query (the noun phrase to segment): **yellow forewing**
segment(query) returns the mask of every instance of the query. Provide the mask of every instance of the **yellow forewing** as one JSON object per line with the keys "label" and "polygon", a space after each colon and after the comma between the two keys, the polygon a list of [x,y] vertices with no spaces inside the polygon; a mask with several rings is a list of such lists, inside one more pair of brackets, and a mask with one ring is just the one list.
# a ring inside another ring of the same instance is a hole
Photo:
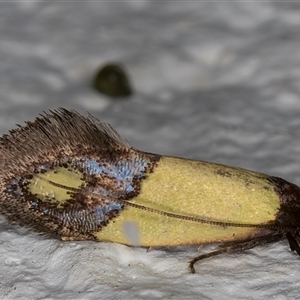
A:
{"label": "yellow forewing", "polygon": [[78,189],[84,182],[81,178],[82,174],[75,170],[62,167],[58,167],[45,173],[41,173],[37,176],[35,176],[30,180],[29,189],[30,192],[38,196],[40,200],[48,202],[59,203],[63,203],[70,199],[70,191],[62,186],[66,186],[70,189]]}
{"label": "yellow forewing", "polygon": [[[275,220],[280,205],[280,201],[266,175],[241,169],[206,162],[189,160],[171,157],[162,157],[153,173],[149,174],[142,182],[141,191],[137,197],[133,198],[131,202],[162,211],[209,220],[239,224],[265,224]],[[119,215],[100,231],[94,234],[97,239],[127,244],[132,244],[126,229],[127,222],[131,222],[136,228],[137,239],[139,246],[178,245],[200,243],[216,242],[243,239],[253,236],[260,231],[256,228],[228,227],[205,224],[163,216],[150,212],[127,206]]]}

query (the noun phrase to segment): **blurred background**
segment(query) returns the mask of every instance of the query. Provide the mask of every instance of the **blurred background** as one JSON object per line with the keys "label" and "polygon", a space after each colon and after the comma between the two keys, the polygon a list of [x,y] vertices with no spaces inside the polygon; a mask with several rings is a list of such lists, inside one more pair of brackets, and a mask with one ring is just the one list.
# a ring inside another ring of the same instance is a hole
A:
{"label": "blurred background", "polygon": [[[31,120],[43,111],[60,107],[73,108],[84,114],[88,111],[103,121],[108,122],[135,147],[146,151],[212,161],[246,168],[279,176],[296,183],[300,183],[299,159],[300,155],[300,51],[300,2],[257,1],[245,2],[142,1],[22,1],[0,2],[0,132],[4,133],[27,120]],[[191,277],[186,267],[187,260],[197,252],[195,248],[177,252],[161,250],[148,253],[144,250],[109,244],[65,243],[18,231],[1,219],[0,236],[0,267],[3,273],[0,277],[0,293],[4,299],[24,298],[71,299],[176,299],[201,297],[205,299],[227,298],[250,299],[267,296],[276,299],[293,298],[299,285],[300,261],[290,253],[287,242],[258,248],[246,254],[225,256],[208,261],[200,267],[197,275]],[[115,70],[101,78],[100,69],[108,65],[124,71],[127,91],[118,97],[97,85],[97,80],[116,82]]]}

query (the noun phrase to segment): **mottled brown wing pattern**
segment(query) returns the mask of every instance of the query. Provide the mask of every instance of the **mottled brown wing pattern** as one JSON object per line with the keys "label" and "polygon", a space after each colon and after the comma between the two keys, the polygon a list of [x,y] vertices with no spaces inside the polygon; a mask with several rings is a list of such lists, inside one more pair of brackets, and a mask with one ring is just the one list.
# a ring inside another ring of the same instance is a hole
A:
{"label": "mottled brown wing pattern", "polygon": [[0,181],[0,185],[2,196],[0,202],[1,211],[11,221],[21,225],[25,225],[60,236],[65,239],[94,239],[92,232],[100,230],[124,208],[117,200],[128,200],[138,193],[140,184],[146,173],[151,171],[159,156],[143,153],[132,149],[129,144],[114,131],[110,125],[101,122],[90,115],[86,117],[81,116],[77,112],[61,109],[39,117],[33,122],[27,122],[26,126],[10,131],[10,135],[4,135],[0,140],[0,148],[2,155],[0,162],[2,170]]}

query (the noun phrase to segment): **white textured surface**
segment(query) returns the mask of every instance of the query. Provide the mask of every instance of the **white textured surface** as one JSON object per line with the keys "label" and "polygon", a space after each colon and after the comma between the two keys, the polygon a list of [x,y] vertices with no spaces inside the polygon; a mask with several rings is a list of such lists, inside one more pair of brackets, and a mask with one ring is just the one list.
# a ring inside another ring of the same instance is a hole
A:
{"label": "white textured surface", "polygon": [[[42,111],[60,106],[76,109],[83,113],[88,110],[102,120],[110,123],[136,147],[148,151],[220,162],[243,167],[279,176],[300,184],[299,162],[300,158],[300,34],[300,3],[217,2],[213,3],[177,2],[172,3],[139,1],[127,2],[22,2],[0,3],[0,127],[2,134],[24,120],[30,120]],[[224,255],[197,264],[197,275],[190,275],[186,264],[190,258],[198,254],[196,246],[171,249],[155,249],[149,252],[142,248],[132,248],[115,244],[85,242],[67,243],[46,238],[9,225],[1,216],[0,231],[0,299],[212,299],[299,299],[300,258],[291,253],[286,241],[257,248],[242,254]],[[95,93],[90,87],[90,81],[96,69],[106,61],[121,61],[131,75],[136,93],[129,101],[113,102]],[[200,251],[208,251],[211,245]]]}

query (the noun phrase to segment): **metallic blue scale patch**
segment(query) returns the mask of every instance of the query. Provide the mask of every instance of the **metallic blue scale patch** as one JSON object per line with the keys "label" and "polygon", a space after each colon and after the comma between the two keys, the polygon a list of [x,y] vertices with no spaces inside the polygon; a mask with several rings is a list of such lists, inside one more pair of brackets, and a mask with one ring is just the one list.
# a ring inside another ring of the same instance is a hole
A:
{"label": "metallic blue scale patch", "polygon": [[19,182],[21,178],[19,178],[11,180],[10,185],[9,183],[6,187],[6,191],[9,193],[13,194],[15,196],[22,196],[23,194],[22,190],[19,188],[18,187]]}
{"label": "metallic blue scale patch", "polygon": [[[97,230],[99,225],[100,227],[104,221],[105,223],[108,219],[107,214],[111,211],[118,211],[122,210],[121,204],[114,202],[110,202],[112,203],[102,206],[96,206],[93,210],[89,212],[85,211],[76,211],[76,210],[68,212],[64,211],[59,211],[51,209],[44,209],[42,214],[49,215],[54,215],[60,219],[65,223],[65,222],[72,226],[77,224],[83,229]],[[32,203],[35,208],[39,208],[38,207],[37,203]]]}
{"label": "metallic blue scale patch", "polygon": [[[134,191],[132,183],[134,177],[141,178],[144,174],[148,164],[150,161],[144,158],[142,159],[136,156],[132,156],[130,160],[120,160],[116,162],[111,163],[101,164],[95,160],[92,159],[84,158],[80,161],[73,161],[73,165],[74,164],[85,173],[91,175],[104,175],[112,179],[116,179],[114,183],[118,188],[123,187],[124,191],[127,193]],[[106,190],[102,188],[98,188],[98,192],[103,195],[106,194],[110,194]]]}
{"label": "metallic blue scale patch", "polygon": [[43,164],[39,166],[39,169],[42,170],[46,170],[46,171],[50,169],[51,168],[50,164]]}
{"label": "metallic blue scale patch", "polygon": [[114,202],[113,202],[108,205],[100,206],[96,206],[95,209],[95,220],[97,225],[101,225],[102,222],[105,221],[105,215],[111,211],[115,210],[119,211],[122,210],[122,205],[118,203]]}
{"label": "metallic blue scale patch", "polygon": [[126,160],[120,160],[116,163],[112,163],[104,165],[100,165],[96,160],[92,160],[84,157],[84,161],[78,162],[74,162],[79,166],[88,174],[92,175],[105,174],[120,180],[124,180],[131,179],[135,176],[142,176],[149,162],[149,160],[133,157],[130,161]]}

